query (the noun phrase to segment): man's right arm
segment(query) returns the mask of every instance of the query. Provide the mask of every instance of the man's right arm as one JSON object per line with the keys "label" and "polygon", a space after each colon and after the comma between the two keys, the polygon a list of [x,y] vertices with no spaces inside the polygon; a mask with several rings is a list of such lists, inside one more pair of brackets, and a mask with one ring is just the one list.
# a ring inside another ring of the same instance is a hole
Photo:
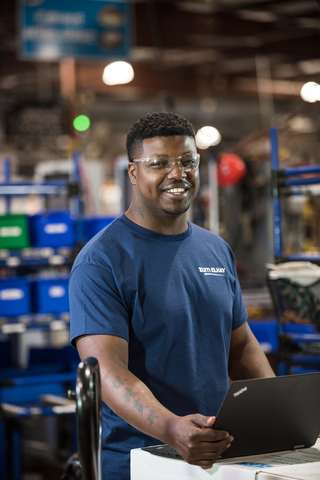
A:
{"label": "man's right arm", "polygon": [[120,417],[137,429],[174,447],[188,463],[198,465],[204,468],[210,468],[220,455],[230,444],[232,439],[227,432],[211,429],[216,417],[208,417],[198,414],[180,417],[171,412],[158,402],[147,386],[128,370],[128,342],[120,337],[109,335],[85,335],[78,338],[76,344],[81,359],[83,360],[90,356],[97,358],[100,367],[102,400]]}

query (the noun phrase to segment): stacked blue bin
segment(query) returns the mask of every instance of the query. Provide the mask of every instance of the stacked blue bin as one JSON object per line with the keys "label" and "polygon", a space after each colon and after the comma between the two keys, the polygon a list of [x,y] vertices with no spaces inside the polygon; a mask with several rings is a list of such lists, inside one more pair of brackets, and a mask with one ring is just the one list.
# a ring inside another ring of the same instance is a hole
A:
{"label": "stacked blue bin", "polygon": [[0,317],[13,317],[31,314],[31,290],[28,278],[22,277],[11,277],[4,279],[0,279]]}
{"label": "stacked blue bin", "polygon": [[[47,276],[42,276],[8,278],[0,280],[0,317],[17,317],[32,314],[59,314],[69,311],[68,292],[68,276],[55,275]],[[31,248],[49,248],[56,249],[68,247],[73,248],[77,245],[83,245],[101,230],[112,222],[115,217],[104,217],[98,216],[84,217],[75,220],[69,211],[51,211],[29,216],[29,227]]]}
{"label": "stacked blue bin", "polygon": [[[36,247],[49,247],[53,248],[66,247],[74,247],[76,242],[74,223],[70,211],[51,211],[30,217],[30,224],[31,244]],[[54,275],[41,275],[33,278],[31,282],[32,302],[32,308],[34,313],[39,314],[58,314],[69,311],[68,290],[68,276]]]}
{"label": "stacked blue bin", "polygon": [[91,216],[87,216],[89,217],[84,217],[76,221],[76,234],[77,238],[82,245],[86,243],[104,228],[110,224],[117,217],[107,217]]}
{"label": "stacked blue bin", "polygon": [[49,313],[58,314],[69,311],[68,288],[68,284],[69,276],[38,276],[33,279],[31,283],[32,291],[33,309],[34,313],[41,314],[47,314]]}
{"label": "stacked blue bin", "polygon": [[50,212],[31,216],[29,220],[30,226],[31,245],[35,247],[74,247],[75,243],[76,243],[74,227],[74,222],[69,211],[58,211],[56,212]]}

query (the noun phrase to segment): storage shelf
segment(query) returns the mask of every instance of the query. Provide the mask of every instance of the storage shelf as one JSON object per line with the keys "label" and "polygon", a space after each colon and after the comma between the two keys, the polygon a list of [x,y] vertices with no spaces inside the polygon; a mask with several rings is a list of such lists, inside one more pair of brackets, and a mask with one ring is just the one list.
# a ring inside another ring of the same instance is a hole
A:
{"label": "storage shelf", "polygon": [[47,183],[7,183],[9,184],[1,183],[0,186],[0,195],[12,197],[13,196],[28,195],[32,194],[43,195],[48,195],[69,194],[70,188],[69,184],[66,182],[54,182],[50,183],[46,182]]}
{"label": "storage shelf", "polygon": [[[37,405],[32,407],[24,406],[18,406],[13,404],[1,403],[1,411],[4,416],[14,418],[25,418],[37,416],[41,415],[42,416],[68,414],[74,414],[76,411],[76,404],[72,405],[48,407],[42,407]],[[75,375],[72,376],[75,377]]]}
{"label": "storage shelf", "polygon": [[14,334],[23,333],[28,330],[34,329],[38,329],[52,331],[65,330],[63,329],[69,328],[70,316],[69,312],[62,312],[64,313],[55,314],[51,313],[45,314],[35,314],[25,315],[18,317],[0,317],[0,332],[5,335],[10,334]]}
{"label": "storage shelf", "polygon": [[57,248],[47,247],[43,247],[39,248],[30,248],[19,250],[10,250],[0,249],[0,266],[14,267],[23,266],[52,265],[50,266],[69,264],[73,261],[74,256],[77,250],[69,247],[61,247]]}
{"label": "storage shelf", "polygon": [[[320,254],[310,254],[306,253],[295,255],[285,256],[283,251],[282,218],[282,210],[280,200],[282,196],[292,195],[308,194],[304,187],[320,185],[320,165],[310,165],[281,169],[279,159],[278,129],[273,127],[270,130],[271,156],[271,172],[272,192],[273,214],[274,244],[274,256],[276,264],[286,260],[298,261],[305,260],[320,262]],[[304,191],[290,188],[294,186],[300,186]],[[319,195],[319,189],[310,193]]]}

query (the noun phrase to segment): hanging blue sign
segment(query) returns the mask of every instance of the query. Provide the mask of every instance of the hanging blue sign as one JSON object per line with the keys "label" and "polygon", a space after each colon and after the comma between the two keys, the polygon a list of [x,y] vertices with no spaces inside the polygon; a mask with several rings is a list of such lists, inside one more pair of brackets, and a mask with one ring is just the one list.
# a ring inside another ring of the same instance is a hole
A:
{"label": "hanging blue sign", "polygon": [[62,58],[69,57],[88,59],[123,58],[127,57],[131,46],[131,10],[130,5],[127,1],[81,0],[19,0],[19,27],[20,58],[47,61],[58,60]]}

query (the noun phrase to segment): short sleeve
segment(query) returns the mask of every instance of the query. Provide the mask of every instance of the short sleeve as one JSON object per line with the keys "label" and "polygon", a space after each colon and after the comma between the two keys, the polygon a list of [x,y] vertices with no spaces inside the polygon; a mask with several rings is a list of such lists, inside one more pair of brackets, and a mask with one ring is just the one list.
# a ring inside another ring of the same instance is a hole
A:
{"label": "short sleeve", "polygon": [[246,322],[248,318],[248,314],[243,300],[241,289],[237,274],[235,257],[229,245],[226,245],[230,256],[231,264],[231,268],[232,274],[234,278],[234,288],[233,286],[234,291],[233,312],[232,331],[238,328]]}
{"label": "short sleeve", "polygon": [[242,325],[247,321],[248,317],[247,311],[243,300],[240,285],[238,280],[236,277],[235,282],[235,291],[233,309],[233,319],[232,330],[236,329]]}
{"label": "short sleeve", "polygon": [[71,343],[74,347],[76,338],[82,335],[99,334],[107,334],[121,337],[129,341],[129,316],[120,296],[111,270],[106,267],[102,267],[88,263],[83,263],[74,268],[71,274],[69,282],[70,320],[70,335]]}

